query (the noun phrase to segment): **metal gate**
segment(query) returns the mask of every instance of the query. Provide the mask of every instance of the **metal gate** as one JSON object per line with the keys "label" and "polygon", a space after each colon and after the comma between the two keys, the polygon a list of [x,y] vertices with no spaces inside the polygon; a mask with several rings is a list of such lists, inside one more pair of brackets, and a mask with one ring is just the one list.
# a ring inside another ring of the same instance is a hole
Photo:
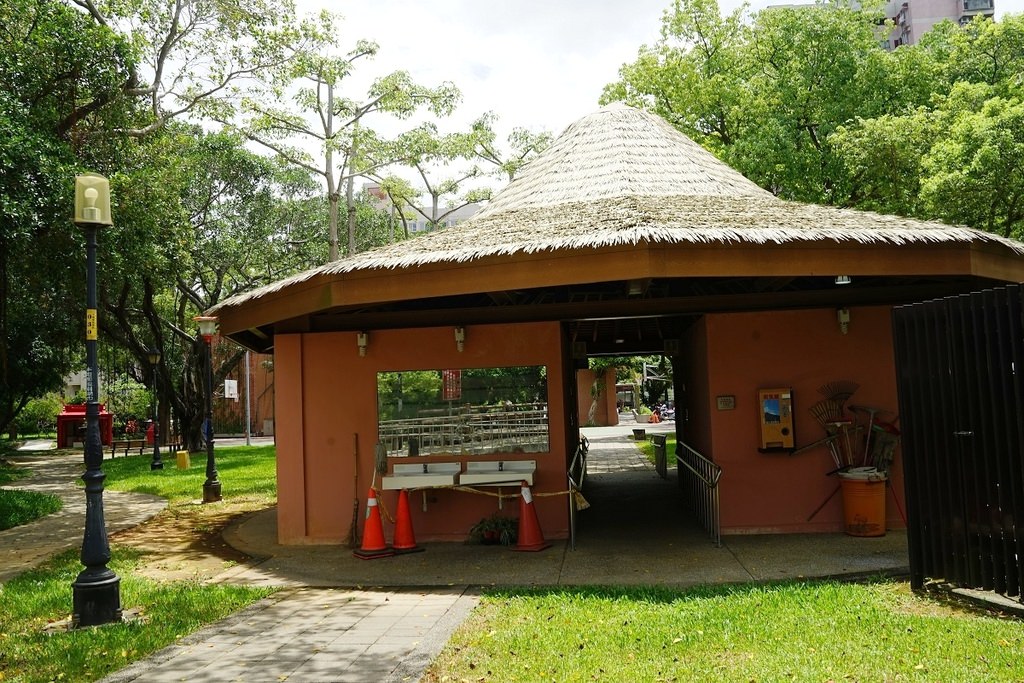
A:
{"label": "metal gate", "polygon": [[921,588],[927,579],[1014,596],[1021,596],[1021,559],[1024,555],[1024,359],[1021,286],[1012,286],[895,308],[893,320],[908,516],[908,538],[912,587]]}

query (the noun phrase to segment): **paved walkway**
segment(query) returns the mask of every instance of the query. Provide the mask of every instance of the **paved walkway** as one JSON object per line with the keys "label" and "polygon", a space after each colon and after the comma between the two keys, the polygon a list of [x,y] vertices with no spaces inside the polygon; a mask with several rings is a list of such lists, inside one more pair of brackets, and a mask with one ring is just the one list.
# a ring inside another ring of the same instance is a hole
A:
{"label": "paved walkway", "polygon": [[259,603],[198,632],[104,679],[104,683],[202,681],[336,681],[341,683],[398,682],[419,680],[428,663],[439,653],[454,630],[477,604],[478,598],[461,586],[447,589],[436,588],[425,591],[309,589],[301,588],[283,590]]}
{"label": "paved walkway", "polygon": [[[28,490],[56,495],[63,501],[63,510],[31,523],[0,532],[0,584],[22,572],[33,568],[54,555],[72,548],[81,548],[83,540],[86,502],[84,487],[75,484],[86,470],[82,454],[61,454],[49,453],[35,446],[8,459],[12,464],[32,470],[33,476],[6,484],[3,488]],[[138,525],[155,515],[168,505],[165,499],[154,495],[106,490],[103,496],[103,505],[108,534]]]}
{"label": "paved walkway", "polygon": [[[499,546],[470,546],[454,543],[424,543],[427,552],[369,561],[355,559],[349,549],[336,546],[281,546],[276,543],[276,509],[250,515],[227,529],[224,539],[255,559],[226,571],[216,581],[282,587],[274,596],[196,633],[108,677],[105,681],[210,681],[249,680],[415,681],[479,599],[472,585],[607,585],[652,584],[681,587],[710,582],[738,582],[906,571],[906,535],[901,531],[870,539],[834,534],[727,537],[722,547],[715,547],[680,506],[676,481],[659,478],[631,441],[633,424],[622,427],[586,430],[591,446],[586,493],[591,508],[580,514],[576,551],[564,540],[539,553],[513,553]],[[0,534],[0,577],[13,575],[56,551],[80,545],[85,494],[73,484],[82,471],[81,457],[27,453],[14,459],[42,474],[20,483],[22,488],[48,489],[68,497],[73,510]],[[160,500],[150,500],[146,510],[111,491],[104,493],[109,531],[139,523],[161,509]],[[669,424],[648,427],[648,432],[672,430]],[[48,537],[61,528],[60,543]],[[6,550],[17,543],[18,552]]]}

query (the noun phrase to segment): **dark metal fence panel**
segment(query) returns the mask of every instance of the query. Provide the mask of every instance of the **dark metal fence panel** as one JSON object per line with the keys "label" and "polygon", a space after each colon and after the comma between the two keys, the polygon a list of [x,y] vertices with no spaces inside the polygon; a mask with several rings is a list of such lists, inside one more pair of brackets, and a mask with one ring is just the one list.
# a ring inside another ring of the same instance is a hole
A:
{"label": "dark metal fence panel", "polygon": [[1018,597],[1021,593],[1021,563],[1024,540],[1024,492],[1024,327],[1020,286],[1015,286],[895,308],[893,319],[908,519],[908,537],[912,586],[921,587],[927,578]]}
{"label": "dark metal fence panel", "polygon": [[704,456],[684,442],[677,441],[676,454],[678,473],[678,485],[682,489],[684,502],[695,514],[698,521],[709,534],[717,547],[721,547],[720,504],[718,484],[723,471],[721,467]]}

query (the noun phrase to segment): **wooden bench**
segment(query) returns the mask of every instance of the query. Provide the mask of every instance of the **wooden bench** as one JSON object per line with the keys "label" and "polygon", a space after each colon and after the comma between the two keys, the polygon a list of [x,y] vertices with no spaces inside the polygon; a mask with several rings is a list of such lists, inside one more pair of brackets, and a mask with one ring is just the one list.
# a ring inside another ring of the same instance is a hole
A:
{"label": "wooden bench", "polygon": [[111,445],[111,457],[114,458],[119,450],[123,450],[125,456],[127,456],[131,450],[137,449],[141,456],[146,446],[146,439],[133,439],[131,440],[114,440]]}

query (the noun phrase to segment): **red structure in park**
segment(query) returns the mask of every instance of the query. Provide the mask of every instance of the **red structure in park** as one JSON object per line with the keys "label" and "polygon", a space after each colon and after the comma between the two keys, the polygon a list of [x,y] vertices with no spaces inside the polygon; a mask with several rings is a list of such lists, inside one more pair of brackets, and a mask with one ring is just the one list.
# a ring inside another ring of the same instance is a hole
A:
{"label": "red structure in park", "polygon": [[[84,443],[85,438],[86,408],[84,404],[68,404],[63,406],[61,413],[57,417],[58,448],[73,448],[76,443]],[[105,445],[111,445],[113,441],[113,415],[107,411],[106,404],[100,404],[99,422],[101,443]]]}

